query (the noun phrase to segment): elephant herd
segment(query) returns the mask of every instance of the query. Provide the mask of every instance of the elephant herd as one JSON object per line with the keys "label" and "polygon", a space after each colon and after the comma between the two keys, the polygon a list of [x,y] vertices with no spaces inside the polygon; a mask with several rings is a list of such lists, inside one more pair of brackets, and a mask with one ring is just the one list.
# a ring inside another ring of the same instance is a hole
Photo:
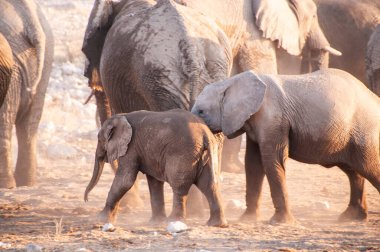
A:
{"label": "elephant herd", "polygon": [[[263,180],[267,176],[275,209],[274,222],[290,222],[293,218],[288,207],[284,161],[289,157],[308,163],[317,163],[327,167],[337,166],[347,174],[351,187],[351,198],[347,210],[341,215],[341,219],[366,219],[367,209],[363,180],[368,180],[380,191],[379,135],[380,129],[380,38],[380,0],[277,0],[94,0],[84,35],[82,50],[86,58],[84,74],[95,97],[101,124],[109,123],[114,114],[129,113],[118,119],[132,117],[140,110],[162,112],[174,109],[191,111],[203,120],[214,133],[222,132],[234,141],[224,141],[223,148],[232,150],[223,154],[222,165],[233,166],[238,162],[237,153],[240,148],[240,135],[247,132],[247,151],[245,159],[245,169],[247,185],[246,198],[247,210],[243,218],[256,219]],[[37,132],[53,60],[54,39],[49,24],[35,0],[0,0],[0,161],[0,188],[13,188],[17,186],[33,186],[36,182],[36,154]],[[160,201],[163,180],[175,184],[171,177],[146,173],[149,185],[156,189],[155,199],[151,199],[153,215],[162,216]],[[219,197],[213,189],[217,184],[202,188],[214,212],[212,224],[225,226],[223,212],[219,208]],[[11,137],[15,124],[18,143],[17,161],[14,170],[11,156]],[[122,163],[129,159],[119,155],[112,159],[105,158],[102,162],[111,162],[115,159]],[[178,200],[177,215],[183,216],[183,198]],[[212,151],[221,152],[222,143],[219,138]],[[117,136],[117,131],[110,131],[103,143]],[[99,177],[94,176],[86,192],[86,196]],[[161,120],[170,121],[178,112],[172,113]],[[147,129],[155,129],[153,120]],[[107,150],[97,151],[104,157]],[[343,70],[329,70],[328,66]],[[203,136],[202,146],[208,137]],[[190,182],[196,184],[195,176]],[[117,174],[124,174],[119,168]],[[122,192],[128,191],[124,185]]]}

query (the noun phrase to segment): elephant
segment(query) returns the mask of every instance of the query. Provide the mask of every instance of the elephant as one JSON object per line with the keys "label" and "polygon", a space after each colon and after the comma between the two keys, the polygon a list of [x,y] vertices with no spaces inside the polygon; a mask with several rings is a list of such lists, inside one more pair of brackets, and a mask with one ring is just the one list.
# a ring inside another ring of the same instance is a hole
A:
{"label": "elephant", "polygon": [[11,79],[12,70],[14,62],[13,59],[12,51],[8,42],[4,36],[0,33],[0,107],[1,107],[3,103],[8,90]]}
{"label": "elephant", "polygon": [[[178,108],[189,110],[196,97],[206,84],[224,79],[229,76],[232,65],[232,52],[224,32],[209,18],[193,10],[177,4],[172,1],[164,0],[156,3],[150,0],[127,0],[115,1],[95,0],[89,19],[85,34],[82,50],[88,60],[85,74],[95,95],[101,123],[113,114],[130,112],[139,110],[162,111]],[[136,190],[134,190],[135,195],[129,196],[136,199]]]}
{"label": "elephant", "polygon": [[[315,0],[318,7],[317,13],[320,25],[328,41],[342,53],[342,57],[331,56],[329,62],[329,67],[334,68],[338,68],[348,72],[370,87],[366,75],[366,70],[365,61],[367,44],[372,33],[377,25],[380,21],[380,0],[364,0],[360,1],[352,0]],[[309,64],[315,60],[309,55],[305,55],[302,65],[303,73],[309,72],[310,68]]]}
{"label": "elephant", "polygon": [[377,25],[375,29],[375,30],[371,36],[367,46],[366,57],[366,71],[367,77],[369,84],[369,88],[375,93],[379,96],[380,96],[380,58],[379,60],[380,54],[380,25]]}
{"label": "elephant", "polygon": [[88,195],[100,178],[105,162],[111,162],[117,159],[119,164],[102,213],[108,223],[114,220],[119,200],[133,185],[139,172],[146,174],[151,198],[152,220],[159,220],[166,218],[164,202],[164,181],[168,182],[173,190],[173,208],[170,219],[180,220],[186,217],[186,198],[191,185],[195,184],[207,198],[210,208],[210,217],[207,223],[212,226],[227,227],[227,222],[224,216],[219,190],[219,145],[217,140],[203,121],[188,111],[179,109],[160,112],[146,111],[137,111],[125,114],[118,114],[106,120],[98,134],[98,144],[96,149],[94,171],[90,182],[86,189],[84,199],[88,201]]}
{"label": "elephant", "polygon": [[339,216],[340,220],[363,220],[367,218],[367,205],[364,184],[366,178],[380,192],[380,158],[379,154],[380,120],[380,98],[367,89],[364,84],[348,73],[341,70],[328,68],[303,75],[277,75],[257,74],[252,71],[245,72],[223,81],[208,85],[198,97],[192,109],[193,113],[201,117],[214,133],[222,131],[230,139],[244,132],[247,134],[246,169],[246,210],[242,217],[243,220],[257,220],[263,180],[266,174],[268,181],[275,212],[271,219],[273,223],[293,222],[294,218],[289,208],[285,176],[285,163],[288,157],[304,163],[319,164],[327,168],[338,166],[348,177],[351,189],[350,201],[347,209]]}
{"label": "elephant", "polygon": [[[0,0],[0,32],[7,40],[11,48],[14,62],[11,78],[7,95],[0,110],[0,160],[2,160],[0,167],[0,188],[12,188],[16,186],[33,186],[36,182],[36,168],[37,164],[36,155],[36,150],[37,132],[43,108],[45,95],[52,66],[53,56],[53,48],[54,44],[52,32],[40,8],[36,2],[32,0],[22,0],[16,1],[4,0]],[[14,173],[12,165],[11,141],[13,124],[15,125],[18,143],[18,151],[16,167]]]}

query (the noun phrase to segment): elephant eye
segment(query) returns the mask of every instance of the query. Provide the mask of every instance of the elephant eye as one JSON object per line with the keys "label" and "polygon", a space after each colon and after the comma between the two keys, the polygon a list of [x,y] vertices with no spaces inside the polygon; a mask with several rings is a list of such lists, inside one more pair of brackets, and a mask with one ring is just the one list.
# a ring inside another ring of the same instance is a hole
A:
{"label": "elephant eye", "polygon": [[201,108],[198,112],[199,115],[203,115],[204,113],[204,112]]}

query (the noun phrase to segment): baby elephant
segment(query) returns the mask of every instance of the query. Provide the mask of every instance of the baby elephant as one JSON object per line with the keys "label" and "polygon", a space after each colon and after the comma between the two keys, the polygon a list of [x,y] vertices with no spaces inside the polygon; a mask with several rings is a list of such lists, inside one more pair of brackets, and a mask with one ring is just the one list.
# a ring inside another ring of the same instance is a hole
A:
{"label": "baby elephant", "polygon": [[289,210],[285,179],[285,161],[289,157],[302,162],[321,165],[327,167],[337,166],[347,174],[351,188],[349,207],[340,216],[340,220],[362,220],[367,218],[367,206],[363,180],[368,179],[380,193],[380,168],[379,145],[380,121],[380,99],[366,88],[362,83],[346,72],[335,69],[325,69],[310,74],[295,76],[258,75],[250,71],[242,73],[224,81],[207,86],[198,97],[192,111],[195,115],[199,115],[214,132],[221,131],[230,138],[238,135],[243,132],[247,132],[246,167],[246,200],[247,208],[243,218],[257,219],[258,208],[264,176],[267,176],[275,209],[271,222],[292,222],[293,218]]}
{"label": "baby elephant", "polygon": [[206,197],[210,207],[210,217],[207,225],[223,227],[228,226],[222,210],[219,189],[219,163],[218,144],[217,140],[202,120],[186,110],[177,109],[164,112],[139,111],[125,114],[116,115],[105,121],[98,135],[98,142],[92,179],[86,189],[84,199],[88,200],[88,194],[98,182],[105,162],[111,162],[117,159],[119,165],[104,207],[102,214],[108,221],[113,221],[116,213],[118,204],[123,195],[132,187],[139,171],[146,174],[150,193],[152,212],[152,220],[157,220],[165,218],[164,195],[163,189],[164,181],[168,182],[173,190],[173,208],[170,219],[185,219],[186,211],[186,197],[192,184],[195,184]]}

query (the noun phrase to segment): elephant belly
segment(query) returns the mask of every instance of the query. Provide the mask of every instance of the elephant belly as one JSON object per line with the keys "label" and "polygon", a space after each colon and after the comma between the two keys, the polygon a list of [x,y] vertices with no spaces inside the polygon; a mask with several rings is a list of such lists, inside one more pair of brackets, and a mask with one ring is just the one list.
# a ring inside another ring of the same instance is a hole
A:
{"label": "elephant belly", "polygon": [[330,167],[345,162],[345,155],[346,157],[348,143],[345,142],[338,138],[331,139],[331,136],[326,135],[315,139],[308,137],[296,138],[290,139],[289,144],[289,157],[300,162],[312,164],[319,164],[326,167]]}

